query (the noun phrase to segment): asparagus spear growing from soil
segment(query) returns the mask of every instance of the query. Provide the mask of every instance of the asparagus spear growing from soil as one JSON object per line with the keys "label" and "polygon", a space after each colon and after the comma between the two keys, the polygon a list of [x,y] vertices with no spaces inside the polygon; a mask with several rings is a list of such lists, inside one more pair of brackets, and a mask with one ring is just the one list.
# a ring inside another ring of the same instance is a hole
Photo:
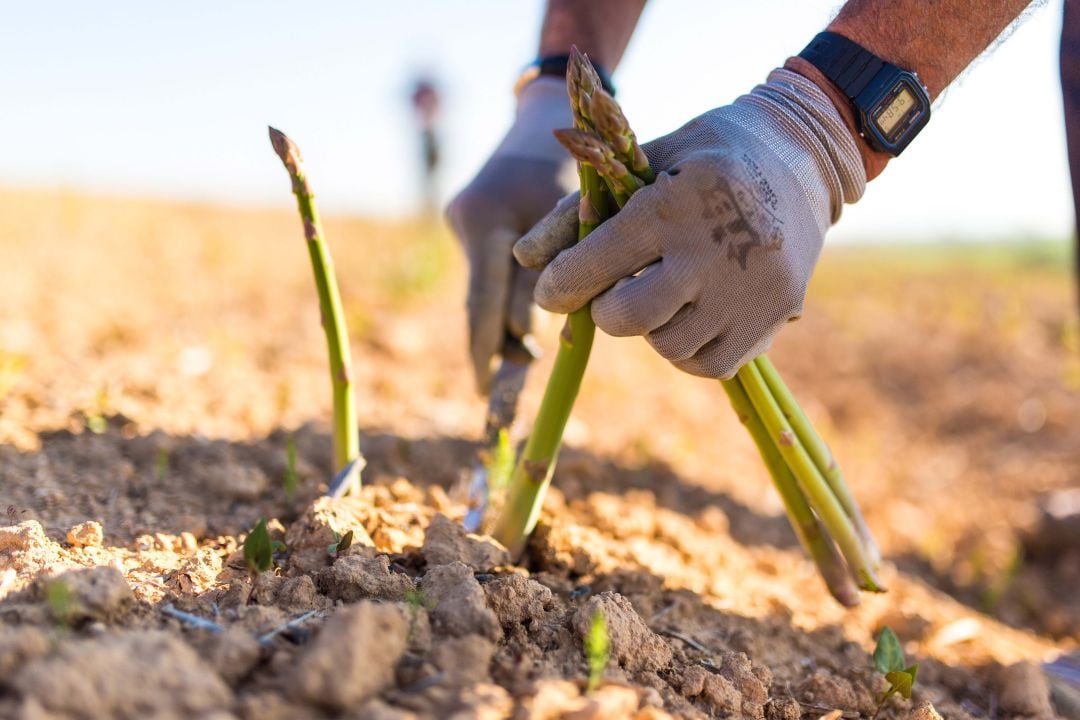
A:
{"label": "asparagus spear growing from soil", "polygon": [[313,193],[303,170],[300,150],[282,131],[269,127],[269,134],[272,145],[289,174],[296,197],[311,260],[319,299],[320,312],[327,342],[333,398],[333,446],[335,471],[337,475],[331,485],[330,494],[337,495],[358,491],[363,460],[360,454],[356,403],[352,382],[352,367],[348,332],[331,256],[323,232]]}
{"label": "asparagus spear growing from soil", "polygon": [[[507,547],[514,559],[520,555],[538,519],[545,492],[552,479],[564,431],[578,393],[591,350],[595,330],[590,307],[586,306],[569,315],[560,337],[558,351],[533,428],[511,478],[506,500],[495,527],[494,536]],[[595,167],[579,161],[578,169],[581,189],[578,239],[584,238],[609,215],[608,190]],[[589,130],[590,122],[584,111],[588,96],[602,85],[588,60],[574,47],[571,51],[567,74],[567,84],[576,125],[579,130]]]}

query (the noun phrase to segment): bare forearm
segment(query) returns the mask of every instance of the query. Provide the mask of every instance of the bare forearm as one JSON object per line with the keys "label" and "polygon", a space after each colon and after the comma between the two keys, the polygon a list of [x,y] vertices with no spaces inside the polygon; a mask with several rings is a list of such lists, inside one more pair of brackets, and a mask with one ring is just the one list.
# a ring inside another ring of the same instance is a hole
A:
{"label": "bare forearm", "polygon": [[572,45],[576,45],[592,59],[609,71],[613,71],[622,57],[647,0],[549,0],[540,38],[540,55],[557,55],[567,53]]}
{"label": "bare forearm", "polygon": [[827,29],[855,41],[880,57],[900,67],[917,72],[928,90],[931,98],[935,98],[1020,15],[1032,0],[938,0],[930,3],[925,0],[849,0]]}

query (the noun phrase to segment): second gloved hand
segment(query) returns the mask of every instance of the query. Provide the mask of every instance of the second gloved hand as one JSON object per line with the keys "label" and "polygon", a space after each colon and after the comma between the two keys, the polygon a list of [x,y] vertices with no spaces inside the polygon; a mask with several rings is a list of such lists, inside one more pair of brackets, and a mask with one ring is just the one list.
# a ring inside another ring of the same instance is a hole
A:
{"label": "second gloved hand", "polygon": [[852,135],[827,96],[809,79],[788,70],[774,70],[767,82],[728,106],[705,113],[671,134],[643,146],[657,175],[656,182],[634,194],[624,209],[576,244],[577,196],[567,197],[516,245],[513,252],[525,267],[545,268],[536,287],[536,302],[552,312],[569,313],[592,301],[592,315],[598,327],[613,336],[643,335],[659,353],[679,368],[696,375],[728,379],[745,363],[765,351],[783,324],[800,316],[806,288],[828,227],[838,219],[843,202],[855,202],[865,189],[865,173]]}
{"label": "second gloved hand", "polygon": [[450,203],[446,214],[466,253],[470,274],[467,300],[470,353],[479,392],[487,393],[491,379],[493,359],[502,354],[507,337],[522,339],[530,332],[533,289],[539,273],[516,264],[511,247],[520,236],[542,218],[569,189],[563,177],[573,178],[569,156],[552,136],[552,130],[572,123],[565,81],[543,76],[529,83],[520,93],[515,123],[474,180]]}

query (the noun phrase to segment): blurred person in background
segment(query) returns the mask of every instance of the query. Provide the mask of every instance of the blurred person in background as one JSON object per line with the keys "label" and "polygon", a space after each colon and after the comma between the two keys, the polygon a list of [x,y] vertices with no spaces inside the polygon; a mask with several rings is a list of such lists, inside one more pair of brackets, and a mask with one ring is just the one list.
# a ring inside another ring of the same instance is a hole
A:
{"label": "blurred person in background", "polygon": [[[564,79],[571,44],[589,55],[611,91],[607,73],[616,69],[644,7],[644,0],[548,0],[537,59],[517,82],[517,112],[511,128],[476,177],[449,205],[447,215],[466,252],[470,267],[468,298],[470,352],[479,391],[488,392],[494,364],[507,345],[528,335],[532,299],[547,310],[565,314],[592,302],[592,316],[601,329],[614,336],[641,335],[677,368],[703,377],[731,377],[742,364],[766,350],[780,327],[801,315],[806,288],[829,227],[839,219],[843,204],[857,202],[866,187],[913,140],[929,119],[931,101],[1020,16],[1030,0],[940,0],[931,11],[919,0],[849,0],[824,32],[770,73],[766,81],[729,105],[709,111],[644,148],[659,176],[656,183],[636,193],[624,209],[576,245],[576,194],[558,201],[576,182],[568,156],[552,136],[552,130],[573,125]],[[1067,40],[1063,46],[1063,77],[1076,45]],[[704,88],[711,68],[683,68],[701,75]],[[1076,14],[1073,0],[1066,0],[1066,17]],[[1079,138],[1073,135],[1070,146],[1075,155]]]}
{"label": "blurred person in background", "polygon": [[437,194],[437,174],[440,161],[440,146],[436,128],[436,124],[440,101],[440,96],[435,84],[430,78],[421,76],[415,82],[410,99],[420,131],[420,138],[422,169],[422,212],[425,217],[431,217],[436,214],[438,205]]}

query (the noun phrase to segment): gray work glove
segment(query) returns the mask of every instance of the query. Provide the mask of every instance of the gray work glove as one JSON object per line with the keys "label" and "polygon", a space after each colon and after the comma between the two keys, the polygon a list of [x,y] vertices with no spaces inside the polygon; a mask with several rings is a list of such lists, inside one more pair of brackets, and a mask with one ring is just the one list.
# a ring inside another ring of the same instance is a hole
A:
{"label": "gray work glove", "polygon": [[539,273],[516,264],[511,251],[516,240],[546,214],[572,186],[574,177],[569,156],[553,137],[552,130],[573,124],[564,80],[542,76],[525,86],[519,96],[515,123],[476,177],[449,204],[446,216],[466,251],[470,274],[467,300],[470,353],[479,392],[488,393],[494,359],[501,354],[506,337],[524,338],[530,332],[533,290]]}
{"label": "gray work glove", "polygon": [[657,175],[656,183],[637,192],[618,213],[576,245],[577,195],[569,196],[514,246],[515,257],[526,267],[545,268],[536,288],[536,301],[551,312],[570,313],[592,300],[592,316],[598,326],[612,336],[644,335],[655,350],[685,372],[712,378],[730,378],[741,366],[766,350],[781,326],[801,315],[806,288],[828,227],[840,217],[842,203],[857,201],[865,187],[865,173],[853,137],[827,96],[812,81],[788,70],[775,70],[766,82],[728,106],[709,111],[676,131],[643,146]]}

